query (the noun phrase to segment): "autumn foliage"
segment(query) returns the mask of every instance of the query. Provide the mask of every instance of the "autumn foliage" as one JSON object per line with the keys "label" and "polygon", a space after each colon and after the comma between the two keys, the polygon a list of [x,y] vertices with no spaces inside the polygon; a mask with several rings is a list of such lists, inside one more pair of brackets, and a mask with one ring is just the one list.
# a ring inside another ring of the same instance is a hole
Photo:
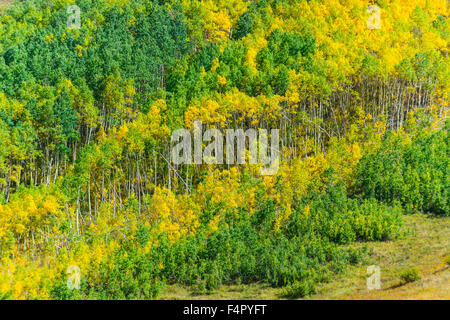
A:
{"label": "autumn foliage", "polygon": [[[155,299],[166,284],[180,283],[200,291],[212,290],[223,284],[265,282],[278,287],[289,286],[308,295],[317,283],[326,281],[349,265],[361,262],[368,250],[352,248],[349,243],[392,239],[398,235],[402,214],[418,211],[449,216],[448,106],[450,83],[448,6],[445,0],[345,0],[256,0],[161,1],[143,0],[60,0],[54,1],[34,0],[15,3],[0,15],[0,299]],[[194,121],[201,121],[204,128],[280,129],[280,168],[274,176],[261,176],[258,165],[172,164],[171,159],[171,132],[182,127],[192,130]],[[81,288],[72,290],[67,287],[67,267],[74,265],[81,269]],[[81,28],[67,28],[69,5],[78,5],[81,13]],[[369,4],[380,8],[380,28],[368,28]]]}

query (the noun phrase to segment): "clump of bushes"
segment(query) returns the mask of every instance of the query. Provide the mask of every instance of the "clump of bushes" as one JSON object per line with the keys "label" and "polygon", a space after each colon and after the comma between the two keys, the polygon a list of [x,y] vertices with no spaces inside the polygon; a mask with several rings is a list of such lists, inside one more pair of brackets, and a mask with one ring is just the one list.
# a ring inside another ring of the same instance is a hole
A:
{"label": "clump of bushes", "polygon": [[417,269],[413,267],[413,268],[406,269],[401,272],[400,275],[400,279],[404,282],[409,283],[417,281],[421,279],[421,278]]}
{"label": "clump of bushes", "polygon": [[[274,287],[285,287],[285,297],[299,297],[306,296],[314,292],[315,284],[326,281],[335,273],[343,271],[348,264],[358,264],[366,253],[366,249],[351,249],[338,245],[358,240],[381,240],[395,236],[400,224],[400,209],[381,204],[374,200],[357,200],[348,198],[345,190],[341,185],[331,186],[323,193],[310,194],[302,203],[298,203],[295,211],[284,226],[278,231],[274,231],[273,226],[277,213],[275,203],[271,200],[260,200],[259,209],[252,214],[245,213],[226,215],[217,229],[213,233],[207,227],[210,220],[215,217],[209,213],[202,220],[202,225],[196,234],[185,235],[175,242],[171,242],[167,234],[163,233],[156,237],[148,227],[140,227],[129,235],[127,241],[122,241],[120,248],[100,266],[100,272],[87,278],[82,288],[82,296],[103,299],[149,299],[157,297],[164,283],[178,283],[191,286],[200,292],[212,290],[223,284],[265,282]],[[71,298],[59,287],[52,290],[54,297]],[[305,214],[305,206],[309,206],[309,213]]]}
{"label": "clump of bushes", "polygon": [[307,296],[316,292],[315,283],[309,280],[305,280],[303,281],[298,281],[284,288],[281,295],[286,298],[293,299]]}
{"label": "clump of bushes", "polygon": [[379,149],[363,156],[358,166],[358,174],[357,178],[358,186],[356,193],[360,193],[364,198],[375,198],[380,201],[391,204],[398,200],[408,212],[420,211],[450,215],[449,182],[448,176],[449,166],[449,144],[450,138],[448,132],[450,121],[447,121],[445,127],[438,131],[429,133],[419,131],[411,142],[403,135],[389,131],[385,136]]}
{"label": "clump of bushes", "polygon": [[373,199],[352,199],[348,197],[345,188],[340,185],[328,187],[327,192],[315,194],[305,199],[296,212],[292,216],[287,228],[287,233],[292,236],[304,234],[313,228],[317,233],[335,243],[350,243],[357,240],[373,241],[376,240],[385,240],[398,234],[401,226],[401,217],[402,211],[401,207],[397,204],[390,206],[382,204]]}

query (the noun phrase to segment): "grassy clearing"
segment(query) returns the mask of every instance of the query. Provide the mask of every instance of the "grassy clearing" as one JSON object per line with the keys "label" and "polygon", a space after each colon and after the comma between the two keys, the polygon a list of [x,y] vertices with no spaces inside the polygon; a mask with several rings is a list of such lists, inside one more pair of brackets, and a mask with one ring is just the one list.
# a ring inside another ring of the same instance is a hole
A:
{"label": "grassy clearing", "polygon": [[[439,217],[420,214],[403,216],[404,224],[401,237],[393,241],[364,243],[358,245],[368,245],[372,251],[372,255],[358,266],[350,267],[343,273],[338,275],[328,283],[319,286],[316,294],[306,299],[450,299],[450,266],[445,261],[450,253],[450,217]],[[188,288],[177,285],[165,287],[161,295],[160,299],[281,299],[282,289],[272,288],[265,284],[223,286],[209,294],[200,294]],[[366,274],[367,266],[377,264],[381,269],[381,290],[368,291],[366,287]],[[406,284],[400,279],[400,275],[405,269],[416,268],[419,272],[421,280]]]}
{"label": "grassy clearing", "polygon": [[[358,268],[354,271],[356,275],[352,290],[343,294],[340,298],[357,299],[450,299],[450,267],[445,262],[445,258],[450,252],[450,217],[439,218],[416,214],[404,217],[405,225],[405,237],[392,242],[371,244],[375,253],[371,259],[374,264],[378,264],[381,268],[382,290],[369,292],[365,287],[365,271],[363,267]],[[422,280],[406,284],[400,280],[400,274],[405,270],[413,267],[418,270]]]}

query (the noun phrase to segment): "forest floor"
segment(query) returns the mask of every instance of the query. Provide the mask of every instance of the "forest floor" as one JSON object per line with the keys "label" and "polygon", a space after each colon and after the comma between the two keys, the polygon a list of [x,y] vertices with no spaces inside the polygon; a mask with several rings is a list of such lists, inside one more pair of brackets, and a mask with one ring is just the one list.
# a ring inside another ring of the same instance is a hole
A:
{"label": "forest floor", "polygon": [[[330,282],[319,285],[315,294],[305,299],[450,299],[450,265],[445,262],[446,258],[450,255],[450,217],[438,217],[422,214],[403,215],[403,227],[400,237],[392,241],[357,243],[358,246],[367,245],[371,251],[371,255],[358,265],[348,267],[346,271],[337,275]],[[177,285],[167,286],[161,293],[160,299],[282,299],[281,293],[283,289],[271,288],[268,284],[257,284],[243,285],[222,286],[208,294],[200,294],[189,288]],[[368,265],[379,265],[381,272],[381,289],[368,291],[366,284]],[[409,268],[416,268],[419,272],[421,279],[411,283],[403,283],[400,277],[400,273]]]}

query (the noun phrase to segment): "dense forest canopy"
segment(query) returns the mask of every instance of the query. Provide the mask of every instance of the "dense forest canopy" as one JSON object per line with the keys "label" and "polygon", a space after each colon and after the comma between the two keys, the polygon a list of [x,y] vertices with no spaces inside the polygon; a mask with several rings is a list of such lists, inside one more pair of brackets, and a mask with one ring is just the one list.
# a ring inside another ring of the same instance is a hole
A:
{"label": "dense forest canopy", "polygon": [[[26,0],[3,8],[0,18],[0,298],[153,298],[165,283],[180,283],[210,290],[223,283],[265,281],[276,287],[300,283],[305,294],[314,292],[314,284],[325,280],[366,253],[345,248],[340,245],[362,240],[383,240],[397,236],[402,213],[421,211],[449,216],[449,188],[448,103],[450,90],[448,0],[426,0],[226,0]],[[260,176],[259,165],[172,164],[171,158],[171,132],[182,127],[192,130],[194,121],[201,121],[205,129],[280,129],[280,169],[274,176]],[[66,268],[72,265],[80,266],[81,290],[66,289]]]}

